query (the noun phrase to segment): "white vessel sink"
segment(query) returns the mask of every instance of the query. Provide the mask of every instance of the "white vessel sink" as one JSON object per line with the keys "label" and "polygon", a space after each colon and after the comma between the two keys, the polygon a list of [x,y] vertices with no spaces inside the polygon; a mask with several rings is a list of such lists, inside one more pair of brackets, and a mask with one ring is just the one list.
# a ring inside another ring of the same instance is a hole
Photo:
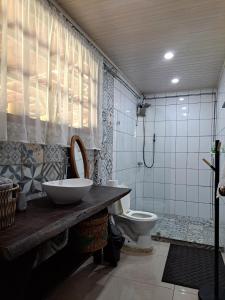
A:
{"label": "white vessel sink", "polygon": [[47,194],[51,201],[52,201],[56,204],[62,204],[60,205],[76,203],[80,201],[91,188],[93,184],[93,181],[89,179],[81,178],[71,178],[73,179],[68,179],[53,181],[46,182],[42,184],[44,190]]}

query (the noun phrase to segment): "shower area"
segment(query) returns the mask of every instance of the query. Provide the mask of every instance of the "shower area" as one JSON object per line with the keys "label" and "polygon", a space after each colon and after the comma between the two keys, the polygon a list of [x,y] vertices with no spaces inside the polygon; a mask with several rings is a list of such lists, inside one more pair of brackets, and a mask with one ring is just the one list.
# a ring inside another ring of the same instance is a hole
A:
{"label": "shower area", "polygon": [[[132,207],[137,210],[142,210],[155,213],[159,216],[159,220],[152,233],[152,239],[161,240],[208,245],[214,245],[213,212],[213,174],[211,170],[202,160],[204,158],[213,163],[214,159],[214,143],[216,136],[216,92],[212,89],[199,90],[153,95],[148,95],[137,104],[137,99],[120,84],[115,82],[114,91],[114,125],[113,178],[118,180],[132,188]],[[224,227],[221,223],[220,234],[220,243],[223,248],[225,244],[225,232]]]}
{"label": "shower area", "polygon": [[[202,160],[204,158],[211,162],[213,158],[215,134],[216,106],[216,96],[213,90],[198,90],[200,91],[181,92],[176,94],[152,95],[146,96],[145,103],[152,104],[146,111],[146,117],[138,117],[138,127],[140,127],[137,133],[138,156],[140,160],[139,166],[143,161],[143,181],[138,183],[142,186],[142,191],[137,198],[137,204],[142,206],[142,210],[152,211],[156,213],[161,217],[153,233],[153,238],[175,240],[204,244],[213,244],[213,228],[212,224],[213,210],[213,176],[212,172],[209,168]],[[153,166],[146,168],[149,163],[154,162]],[[145,143],[145,150],[142,149]],[[145,131],[140,129],[145,127]]]}

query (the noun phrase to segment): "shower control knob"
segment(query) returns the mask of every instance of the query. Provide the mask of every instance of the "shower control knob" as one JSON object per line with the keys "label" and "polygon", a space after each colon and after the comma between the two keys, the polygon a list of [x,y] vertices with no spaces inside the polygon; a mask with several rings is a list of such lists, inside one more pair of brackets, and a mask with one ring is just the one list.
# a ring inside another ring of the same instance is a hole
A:
{"label": "shower control knob", "polygon": [[138,167],[141,167],[143,164],[143,162],[139,162],[137,163]]}
{"label": "shower control knob", "polygon": [[225,186],[220,186],[219,189],[219,193],[221,196],[225,196]]}

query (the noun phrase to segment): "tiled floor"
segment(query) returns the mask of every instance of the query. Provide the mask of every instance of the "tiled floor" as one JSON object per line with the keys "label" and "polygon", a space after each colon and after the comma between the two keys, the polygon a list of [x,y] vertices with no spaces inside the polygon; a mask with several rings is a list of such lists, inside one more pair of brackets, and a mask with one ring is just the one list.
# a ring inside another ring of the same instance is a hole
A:
{"label": "tiled floor", "polygon": [[91,260],[84,265],[69,278],[63,282],[49,296],[47,300],[118,300],[189,300],[198,300],[197,290],[182,287],[162,282],[161,280],[169,248],[169,243],[154,242],[154,252],[150,255],[134,256],[122,254],[120,263],[119,263],[117,268],[113,269],[108,267],[100,266],[96,267]]}
{"label": "tiled floor", "polygon": [[[161,240],[166,239],[171,240],[175,240],[204,245],[214,245],[214,226],[213,221],[201,218],[186,217],[173,215],[164,215],[159,217],[157,223],[152,232],[153,239]],[[220,246],[225,248],[225,228],[221,226],[220,229]]]}

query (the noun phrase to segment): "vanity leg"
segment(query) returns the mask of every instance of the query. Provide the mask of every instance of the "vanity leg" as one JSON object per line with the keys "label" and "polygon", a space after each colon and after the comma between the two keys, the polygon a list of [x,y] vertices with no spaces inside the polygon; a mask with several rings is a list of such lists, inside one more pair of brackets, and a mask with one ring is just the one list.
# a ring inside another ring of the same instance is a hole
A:
{"label": "vanity leg", "polygon": [[95,264],[102,264],[103,258],[103,249],[102,249],[95,251],[93,254],[93,260]]}

